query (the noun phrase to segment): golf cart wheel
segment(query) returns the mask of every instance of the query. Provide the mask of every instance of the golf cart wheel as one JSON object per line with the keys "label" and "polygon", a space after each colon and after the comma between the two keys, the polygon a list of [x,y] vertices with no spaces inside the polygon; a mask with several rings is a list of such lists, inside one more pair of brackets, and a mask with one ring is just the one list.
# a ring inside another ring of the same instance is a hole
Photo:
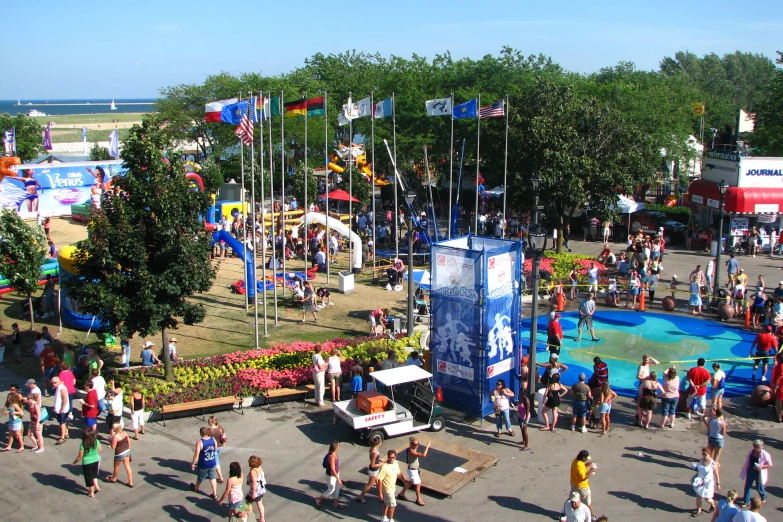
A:
{"label": "golf cart wheel", "polygon": [[384,435],[383,431],[379,430],[374,430],[369,433],[367,438],[368,444],[370,447],[374,446],[378,446],[382,444],[384,440]]}
{"label": "golf cart wheel", "polygon": [[436,432],[440,431],[444,428],[445,424],[445,422],[442,416],[436,416],[432,421],[432,423],[430,429],[431,431]]}

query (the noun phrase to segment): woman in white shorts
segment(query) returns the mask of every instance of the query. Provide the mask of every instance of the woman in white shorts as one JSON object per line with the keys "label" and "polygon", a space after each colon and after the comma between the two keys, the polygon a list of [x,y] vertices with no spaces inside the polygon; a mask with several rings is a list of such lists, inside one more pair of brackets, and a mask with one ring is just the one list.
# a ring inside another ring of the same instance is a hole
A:
{"label": "woman in white shorts", "polygon": [[145,398],[141,393],[138,385],[133,385],[132,388],[131,402],[132,416],[132,424],[134,432],[134,440],[138,440],[139,430],[141,430],[141,435],[145,434],[144,429],[144,418]]}
{"label": "woman in white shorts", "polygon": [[380,449],[380,439],[378,443],[370,447],[369,452],[369,457],[370,461],[368,467],[368,481],[357,499],[358,502],[364,504],[367,502],[365,499],[366,494],[370,491],[373,486],[376,486],[378,495],[379,502],[384,502],[380,485],[377,480],[380,469],[383,462],[380,456],[379,447]]}
{"label": "woman in white shorts", "polygon": [[331,398],[333,403],[341,401],[340,387],[342,372],[341,363],[345,361],[345,359],[339,350],[335,349],[327,361],[327,376],[331,389]]}
{"label": "woman in white shorts", "polygon": [[418,450],[420,447],[418,439],[414,437],[409,437],[409,446],[406,450],[408,465],[408,470],[409,482],[406,482],[403,489],[397,498],[403,500],[407,500],[405,493],[409,488],[413,487],[416,495],[416,499],[415,503],[420,506],[425,505],[421,498],[420,492],[421,488],[420,467],[419,458],[427,456],[431,441],[428,443],[423,451]]}

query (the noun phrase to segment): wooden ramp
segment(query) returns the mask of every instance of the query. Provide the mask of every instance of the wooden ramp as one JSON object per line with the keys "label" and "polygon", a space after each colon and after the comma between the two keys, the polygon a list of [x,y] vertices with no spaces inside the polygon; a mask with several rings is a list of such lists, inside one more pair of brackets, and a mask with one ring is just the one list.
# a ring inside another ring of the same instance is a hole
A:
{"label": "wooden ramp", "polygon": [[[450,498],[456,492],[469,482],[473,481],[489,467],[497,464],[499,458],[493,455],[441,440],[433,439],[427,457],[419,459],[421,471],[422,488]],[[406,445],[396,450],[403,475],[407,477],[406,449],[409,447]],[[418,438],[422,448],[428,441],[425,435]]]}

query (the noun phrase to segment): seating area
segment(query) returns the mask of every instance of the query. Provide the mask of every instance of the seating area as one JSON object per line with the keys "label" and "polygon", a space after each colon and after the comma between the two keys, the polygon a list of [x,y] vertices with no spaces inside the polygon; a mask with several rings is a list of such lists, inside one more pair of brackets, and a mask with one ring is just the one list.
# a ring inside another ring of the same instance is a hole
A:
{"label": "seating area", "polygon": [[165,405],[161,406],[159,410],[164,426],[165,426],[166,416],[179,413],[200,412],[203,421],[205,419],[205,410],[219,408],[229,406],[233,412],[237,410],[244,416],[244,411],[241,397],[235,396],[224,397],[195,401],[185,403]]}

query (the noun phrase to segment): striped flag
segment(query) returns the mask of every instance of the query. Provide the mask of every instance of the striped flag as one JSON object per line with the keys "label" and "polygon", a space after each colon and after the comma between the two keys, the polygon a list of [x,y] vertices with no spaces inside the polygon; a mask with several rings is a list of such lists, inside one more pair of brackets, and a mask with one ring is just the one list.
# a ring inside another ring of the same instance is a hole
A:
{"label": "striped flag", "polygon": [[504,99],[491,105],[485,106],[480,108],[479,115],[480,119],[504,117]]}
{"label": "striped flag", "polygon": [[234,132],[241,142],[248,146],[252,146],[254,139],[254,133],[253,124],[251,118],[251,103],[246,103],[246,109],[239,124]]}

